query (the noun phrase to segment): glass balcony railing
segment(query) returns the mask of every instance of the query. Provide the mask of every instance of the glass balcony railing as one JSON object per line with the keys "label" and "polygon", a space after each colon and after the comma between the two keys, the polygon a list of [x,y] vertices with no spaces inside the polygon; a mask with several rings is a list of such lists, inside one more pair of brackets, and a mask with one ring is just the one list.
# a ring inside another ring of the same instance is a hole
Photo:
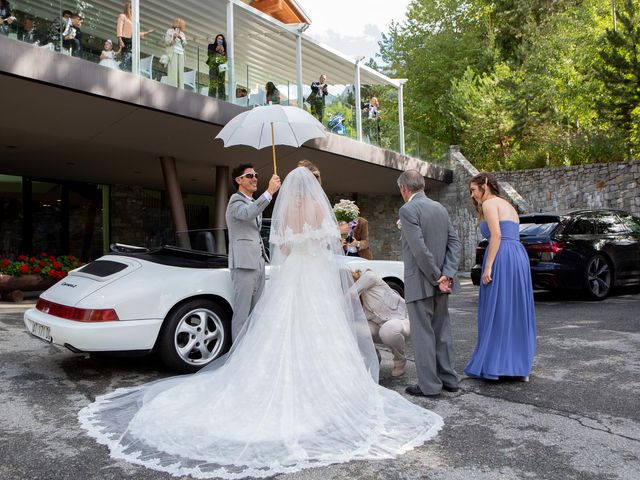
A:
{"label": "glass balcony railing", "polygon": [[[401,148],[398,114],[397,90],[393,87],[362,85],[361,90],[361,105],[356,105],[354,85],[329,84],[327,96],[320,101],[312,97],[309,83],[302,85],[302,104],[298,97],[298,86],[294,78],[283,78],[276,71],[295,71],[295,59],[274,52],[274,72],[251,63],[250,59],[265,52],[244,52],[232,64],[222,53],[226,47],[226,11],[219,1],[185,2],[178,16],[162,3],[140,0],[139,25],[139,59],[134,58],[130,4],[115,2],[90,3],[78,0],[64,3],[60,0],[11,0],[11,20],[0,26],[1,35],[95,63],[107,68],[132,71],[135,64],[139,66],[138,74],[158,82],[250,108],[271,103],[301,107],[313,114],[333,133],[357,140],[356,120],[359,115],[362,121],[362,141],[385,149],[400,152]],[[426,136],[405,128],[405,154],[431,160],[446,147]],[[240,48],[242,38],[237,35],[236,44]]]}

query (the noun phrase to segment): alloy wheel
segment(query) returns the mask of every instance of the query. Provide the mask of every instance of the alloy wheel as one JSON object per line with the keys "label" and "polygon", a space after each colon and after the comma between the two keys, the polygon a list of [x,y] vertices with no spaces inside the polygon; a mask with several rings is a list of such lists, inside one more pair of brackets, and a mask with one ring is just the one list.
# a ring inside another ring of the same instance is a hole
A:
{"label": "alloy wheel", "polygon": [[600,255],[596,255],[589,260],[586,271],[586,284],[587,290],[590,296],[596,299],[604,299],[609,293],[611,289],[611,281],[612,275],[610,267],[606,259]]}
{"label": "alloy wheel", "polygon": [[225,330],[222,320],[217,314],[210,310],[205,308],[199,308],[188,312],[179,321],[174,333],[174,344],[175,350],[179,357],[186,363],[194,365],[205,365],[217,357],[220,353],[224,345]]}

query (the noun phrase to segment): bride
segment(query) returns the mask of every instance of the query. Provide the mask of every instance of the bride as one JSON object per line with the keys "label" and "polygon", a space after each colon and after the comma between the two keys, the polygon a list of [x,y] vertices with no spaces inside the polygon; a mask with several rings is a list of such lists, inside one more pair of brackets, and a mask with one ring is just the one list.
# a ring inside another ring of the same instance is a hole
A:
{"label": "bride", "polygon": [[100,396],[78,414],[81,424],[93,438],[109,447],[111,456],[161,471],[200,478],[220,478],[267,477],[350,460],[390,458],[414,448],[436,434],[443,424],[441,418],[377,384],[378,364],[370,333],[357,296],[350,295],[351,275],[340,263],[342,252],[338,227],[328,200],[318,181],[306,167],[298,167],[285,178],[274,208],[271,233],[272,273],[266,290],[229,353],[196,374],[170,378]]}

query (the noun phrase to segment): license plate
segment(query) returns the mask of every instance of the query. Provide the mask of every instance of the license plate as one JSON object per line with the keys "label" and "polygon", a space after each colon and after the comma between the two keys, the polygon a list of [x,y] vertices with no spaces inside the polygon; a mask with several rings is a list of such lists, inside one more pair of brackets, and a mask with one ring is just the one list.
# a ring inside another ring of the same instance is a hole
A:
{"label": "license plate", "polygon": [[50,327],[34,322],[32,322],[31,333],[35,336],[44,340],[51,343],[52,339],[50,333]]}

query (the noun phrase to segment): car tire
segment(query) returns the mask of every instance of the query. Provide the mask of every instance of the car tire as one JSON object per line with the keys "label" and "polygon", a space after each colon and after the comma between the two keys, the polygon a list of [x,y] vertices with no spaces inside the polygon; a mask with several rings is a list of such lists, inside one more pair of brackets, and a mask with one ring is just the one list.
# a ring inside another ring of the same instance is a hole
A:
{"label": "car tire", "polygon": [[584,273],[584,289],[589,299],[600,301],[605,299],[610,294],[613,284],[613,274],[610,263],[602,254],[596,254],[589,259],[586,265]]}
{"label": "car tire", "polygon": [[393,290],[399,294],[403,299],[404,297],[404,288],[402,284],[398,281],[393,279],[384,279],[385,283]]}
{"label": "car tire", "polygon": [[174,370],[184,373],[191,373],[197,371],[210,363],[228,351],[231,344],[231,319],[229,313],[212,300],[200,298],[187,301],[172,309],[166,317],[161,330],[156,347],[158,355],[165,365]]}

